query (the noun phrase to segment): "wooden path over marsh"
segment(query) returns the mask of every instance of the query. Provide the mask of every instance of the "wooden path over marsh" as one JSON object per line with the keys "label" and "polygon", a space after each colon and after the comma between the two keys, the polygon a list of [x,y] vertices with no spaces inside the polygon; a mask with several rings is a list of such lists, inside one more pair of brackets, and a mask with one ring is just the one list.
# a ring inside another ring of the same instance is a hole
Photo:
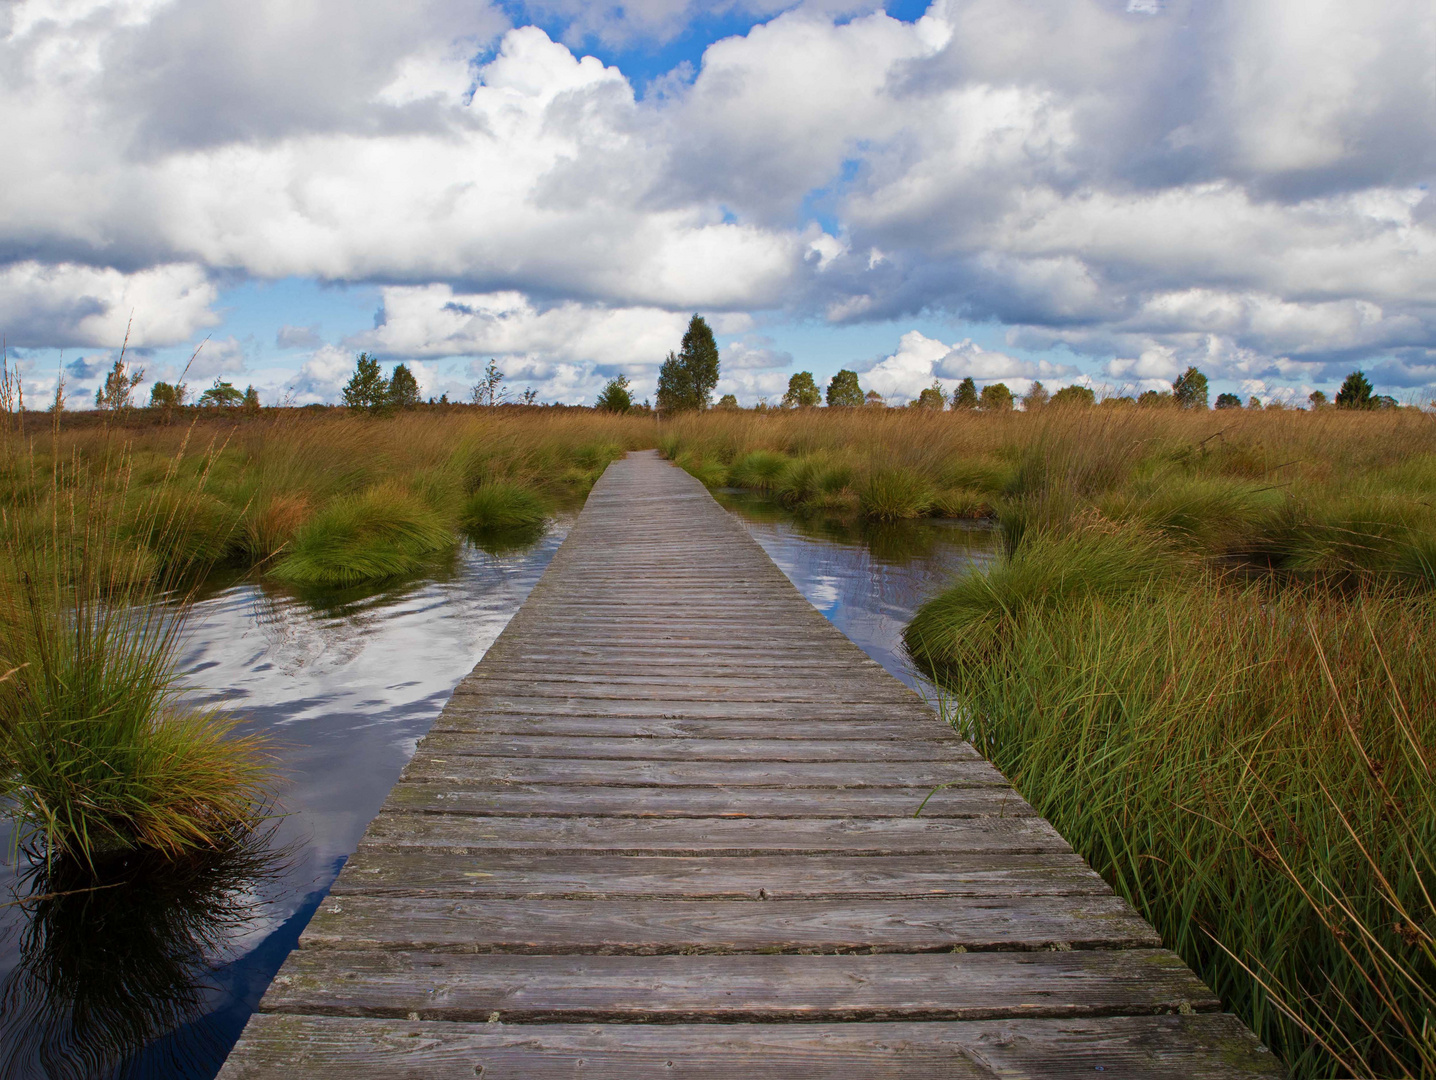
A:
{"label": "wooden path over marsh", "polygon": [[288,1077],[638,1080],[649,1077],[810,1078],[1277,1076],[1279,1067],[1156,935],[974,751],[808,604],[740,526],[690,476],[647,453],[610,466],[539,584],[480,665],[461,683],[261,1003],[221,1075],[224,1080]]}

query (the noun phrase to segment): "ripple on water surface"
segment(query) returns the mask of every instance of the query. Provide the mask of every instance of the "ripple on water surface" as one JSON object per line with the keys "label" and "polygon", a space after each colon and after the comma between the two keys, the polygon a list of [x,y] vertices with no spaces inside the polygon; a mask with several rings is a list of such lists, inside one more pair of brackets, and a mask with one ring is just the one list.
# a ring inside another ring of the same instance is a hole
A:
{"label": "ripple on water surface", "polygon": [[[506,550],[466,547],[438,574],[389,589],[294,593],[246,583],[218,584],[194,607],[181,668],[196,700],[225,703],[245,715],[246,728],[272,738],[284,770],[283,811],[267,843],[199,861],[180,872],[136,861],[120,869],[104,889],[86,893],[33,867],[21,873],[7,866],[0,903],[21,899],[0,911],[0,1080],[12,1077],[211,1077],[451,690],[492,643],[544,570],[568,528],[563,520],[538,539]],[[921,691],[928,686],[901,657],[900,632],[920,603],[965,567],[990,560],[997,541],[992,529],[934,521],[871,526],[793,515],[764,500],[728,492],[720,497],[806,598],[886,669]]]}
{"label": "ripple on water surface", "polygon": [[246,717],[243,729],[268,735],[283,766],[282,812],[267,842],[174,872],[136,862],[114,869],[102,889],[76,893],[76,883],[50,880],[41,868],[4,866],[0,923],[0,1077],[213,1077],[268,983],[455,685],[480,658],[536,583],[568,529],[565,519],[530,544],[490,553],[467,545],[432,577],[384,589],[297,593],[244,583],[213,587],[193,608],[180,667],[196,701],[226,704]]}

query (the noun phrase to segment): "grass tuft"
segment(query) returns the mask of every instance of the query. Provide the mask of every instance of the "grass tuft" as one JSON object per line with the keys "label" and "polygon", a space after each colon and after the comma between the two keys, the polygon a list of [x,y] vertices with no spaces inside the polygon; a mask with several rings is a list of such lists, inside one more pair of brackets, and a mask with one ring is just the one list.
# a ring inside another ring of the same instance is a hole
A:
{"label": "grass tuft", "polygon": [[421,500],[395,484],[380,484],[358,495],[334,499],[296,532],[288,553],[277,564],[272,575],[279,580],[298,585],[345,586],[417,573],[435,556],[452,548],[456,538],[450,527]]}
{"label": "grass tuft", "polygon": [[532,529],[542,525],[546,516],[544,504],[535,493],[514,483],[500,481],[483,485],[471,494],[465,502],[460,517],[462,528],[471,533],[485,533],[513,529]]}
{"label": "grass tuft", "polygon": [[872,473],[858,493],[858,500],[863,516],[870,520],[891,521],[922,517],[933,509],[936,494],[931,484],[918,471],[902,468],[883,468]]}

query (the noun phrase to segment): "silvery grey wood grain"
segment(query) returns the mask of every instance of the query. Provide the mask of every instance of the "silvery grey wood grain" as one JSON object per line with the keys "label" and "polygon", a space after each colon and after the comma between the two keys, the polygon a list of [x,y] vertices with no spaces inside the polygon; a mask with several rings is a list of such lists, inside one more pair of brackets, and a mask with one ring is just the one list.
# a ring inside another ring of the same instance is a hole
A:
{"label": "silvery grey wood grain", "polygon": [[1280,1066],[1232,1016],[1217,1014],[1136,1017],[993,1020],[939,1023],[629,1024],[582,1025],[428,1022],[303,1015],[257,1014],[221,1075],[228,1080],[268,1080],[299,1075],[316,1080],[391,1080],[395,1077],[458,1080],[789,1080],[1059,1080],[1108,1074],[1130,1080],[1229,1080],[1233,1077],[1280,1077]]}

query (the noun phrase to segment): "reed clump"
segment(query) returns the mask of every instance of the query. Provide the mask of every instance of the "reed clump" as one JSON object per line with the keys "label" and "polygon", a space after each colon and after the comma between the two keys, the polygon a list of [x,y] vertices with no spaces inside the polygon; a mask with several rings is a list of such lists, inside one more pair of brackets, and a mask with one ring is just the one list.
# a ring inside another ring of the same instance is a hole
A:
{"label": "reed clump", "polygon": [[[16,844],[47,861],[64,860],[93,869],[127,852],[142,851],[173,859],[242,842],[263,822],[272,801],[273,766],[261,741],[236,733],[238,719],[219,710],[196,708],[182,700],[175,671],[188,600],[177,587],[182,575],[226,545],[238,515],[215,513],[203,494],[182,482],[178,461],[146,491],[136,484],[137,461],[122,450],[104,456],[94,468],[78,457],[62,458],[51,446],[49,483],[33,464],[11,458],[11,476],[33,469],[31,480],[3,505],[4,555],[0,560],[0,794],[18,825]],[[196,537],[215,537],[215,548],[205,549]]]}
{"label": "reed clump", "polygon": [[392,483],[377,485],[358,494],[336,497],[297,530],[285,554],[271,572],[276,579],[298,585],[344,586],[412,574],[421,569],[429,558],[454,546],[455,536],[442,518],[414,494]]}
{"label": "reed clump", "polygon": [[466,531],[483,533],[506,529],[530,529],[541,524],[547,515],[545,505],[533,491],[510,482],[500,481],[482,485],[468,497],[463,506],[461,522]]}

